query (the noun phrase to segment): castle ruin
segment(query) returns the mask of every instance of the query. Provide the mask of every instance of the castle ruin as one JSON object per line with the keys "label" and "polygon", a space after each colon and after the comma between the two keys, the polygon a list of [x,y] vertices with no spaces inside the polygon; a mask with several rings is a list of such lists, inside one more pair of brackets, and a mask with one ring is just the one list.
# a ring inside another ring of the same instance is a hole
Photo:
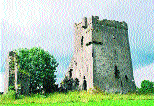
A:
{"label": "castle ruin", "polygon": [[113,20],[99,20],[99,16],[92,16],[92,17],[88,19],[85,16],[82,21],[83,22],[77,23],[79,24],[75,23],[74,46],[74,51],[72,59],[67,72],[66,75],[69,78],[78,79],[79,81],[79,88],[82,90],[86,90],[97,88],[107,92],[120,92],[125,93],[133,91],[136,89],[134,80],[133,75],[132,63],[131,58],[129,42],[128,37],[128,27],[126,22],[120,22]]}

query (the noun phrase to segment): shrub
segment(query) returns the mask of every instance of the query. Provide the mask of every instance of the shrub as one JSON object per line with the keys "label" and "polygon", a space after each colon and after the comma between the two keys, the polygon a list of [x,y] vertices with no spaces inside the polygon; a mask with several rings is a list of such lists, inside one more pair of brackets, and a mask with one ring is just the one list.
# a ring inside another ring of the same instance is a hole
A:
{"label": "shrub", "polygon": [[64,91],[65,92],[66,91],[67,93],[67,90],[79,90],[79,80],[77,78],[73,79],[74,78],[69,78],[66,76],[62,82],[61,84],[60,91]]}
{"label": "shrub", "polygon": [[145,94],[150,93],[154,93],[154,91],[153,82],[150,82],[149,80],[145,80],[141,82],[141,88],[139,89],[139,93]]}

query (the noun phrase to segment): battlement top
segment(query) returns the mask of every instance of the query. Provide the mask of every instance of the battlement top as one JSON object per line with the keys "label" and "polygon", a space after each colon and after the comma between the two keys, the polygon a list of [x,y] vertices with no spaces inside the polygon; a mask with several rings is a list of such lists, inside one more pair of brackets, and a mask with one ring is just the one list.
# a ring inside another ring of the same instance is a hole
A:
{"label": "battlement top", "polygon": [[85,27],[86,29],[88,22],[87,20],[91,20],[93,25],[95,24],[96,25],[107,26],[117,28],[123,29],[121,28],[128,30],[128,28],[127,23],[123,21],[121,22],[113,20],[106,20],[108,19],[99,20],[99,17],[97,16],[92,16],[92,18],[88,19],[85,17],[81,20],[83,21],[77,24],[76,22],[75,25],[76,26],[80,25],[79,26],[81,25],[84,29]]}
{"label": "battlement top", "polygon": [[127,23],[123,21],[121,22],[113,20],[112,20],[102,19],[104,20],[100,20],[96,21],[99,23],[97,24],[104,25],[111,27],[119,28],[123,28],[128,30],[128,28]]}

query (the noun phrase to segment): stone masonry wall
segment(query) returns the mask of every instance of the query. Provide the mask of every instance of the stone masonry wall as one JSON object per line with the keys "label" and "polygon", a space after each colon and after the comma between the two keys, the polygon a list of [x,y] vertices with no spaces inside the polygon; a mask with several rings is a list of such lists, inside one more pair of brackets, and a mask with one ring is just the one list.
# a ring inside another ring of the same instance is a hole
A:
{"label": "stone masonry wall", "polygon": [[[78,23],[79,24],[75,23],[74,47],[74,51],[73,56],[66,75],[72,77],[73,79],[78,78],[79,80],[80,89],[84,89],[83,84],[86,80],[87,87],[86,89],[97,87],[105,91],[110,92],[124,92],[133,91],[135,88],[135,84],[131,81],[134,80],[133,76],[133,72],[131,60],[130,50],[128,38],[128,28],[126,23],[124,22],[120,22],[112,20],[99,20],[99,16],[92,16],[92,17],[88,19],[85,17],[82,22]],[[70,71],[71,69],[72,76],[70,76]]]}
{"label": "stone masonry wall", "polygon": [[[94,86],[96,86],[105,91],[110,92],[124,92],[133,91],[135,88],[134,82],[131,81],[134,80],[130,54],[130,48],[129,48],[127,24],[124,22],[121,23],[117,22],[118,23],[117,27],[116,25],[107,25],[105,22],[101,21],[97,20],[93,25],[94,30],[92,36],[93,34],[93,42],[101,42],[100,44],[96,44],[96,43],[93,44],[94,60]],[[115,21],[110,21],[113,22]]]}

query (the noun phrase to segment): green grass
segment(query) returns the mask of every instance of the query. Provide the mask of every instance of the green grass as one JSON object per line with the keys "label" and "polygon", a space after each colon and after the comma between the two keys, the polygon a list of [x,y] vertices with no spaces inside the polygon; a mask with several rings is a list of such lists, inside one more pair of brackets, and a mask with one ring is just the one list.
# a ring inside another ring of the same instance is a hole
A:
{"label": "green grass", "polygon": [[46,103],[40,104],[33,103],[21,104],[0,104],[0,106],[13,106],[11,105],[16,106],[22,106],[20,105],[25,106],[37,106],[35,105],[40,106],[152,106],[154,105],[154,101],[152,100],[101,100],[103,101],[95,102],[86,102],[88,103],[80,102],[73,102],[59,103],[45,104]]}
{"label": "green grass", "polygon": [[79,105],[86,106],[96,106],[94,105],[99,106],[132,106],[133,103],[133,106],[152,106],[152,103],[154,106],[154,94],[138,95],[140,94],[109,94],[101,92],[95,92],[77,91],[73,91],[75,92],[61,93],[56,93],[50,94],[46,97],[42,95],[36,95],[21,97],[21,99],[15,99],[14,92],[11,92],[6,95],[0,95],[0,105],[6,106],[10,106],[14,105],[18,106],[22,104],[24,106],[32,105],[45,106],[50,104],[52,106],[81,106]]}

